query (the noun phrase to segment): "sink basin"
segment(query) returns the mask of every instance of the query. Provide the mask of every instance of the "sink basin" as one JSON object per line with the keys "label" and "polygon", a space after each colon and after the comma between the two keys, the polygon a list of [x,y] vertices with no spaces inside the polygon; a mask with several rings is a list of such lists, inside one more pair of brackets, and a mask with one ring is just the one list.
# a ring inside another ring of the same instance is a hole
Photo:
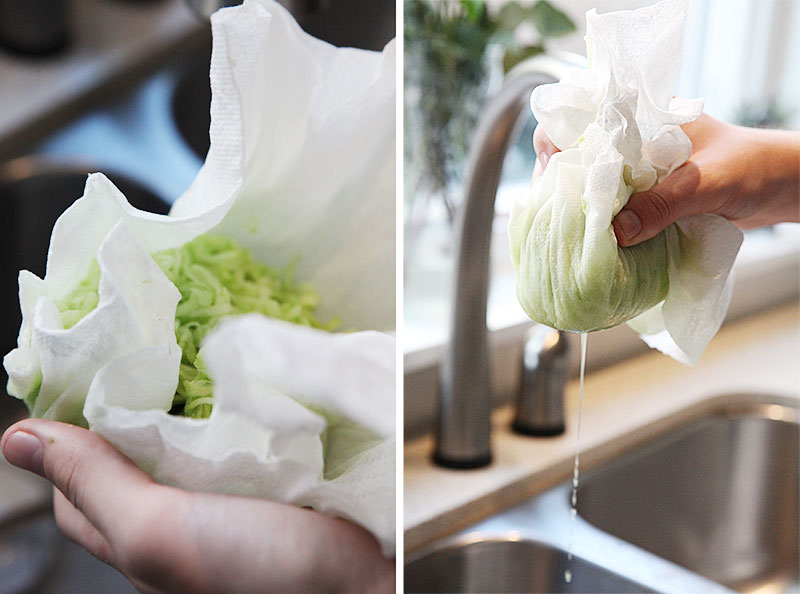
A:
{"label": "sink basin", "polygon": [[[563,483],[498,513],[409,557],[405,567],[406,592],[592,592],[729,593],[799,593],[800,467],[800,399],[753,395],[729,395],[705,401],[615,443],[605,444],[584,458],[601,461],[582,471],[577,501],[578,515],[573,518],[570,507],[571,481],[565,475]],[[564,580],[568,569],[573,580]]]}
{"label": "sink basin", "polygon": [[[565,592],[624,593],[653,592],[644,586],[576,556],[569,560],[566,551],[539,541],[520,538],[513,533],[502,537],[463,537],[447,543],[428,553],[411,560],[405,566],[405,592]],[[567,569],[573,577],[569,583],[564,579]]]}
{"label": "sink basin", "polygon": [[593,526],[740,592],[766,591],[785,592],[800,588],[799,512],[800,490],[800,437],[797,401],[746,397],[721,399],[709,412],[582,476],[578,499],[578,513]]}

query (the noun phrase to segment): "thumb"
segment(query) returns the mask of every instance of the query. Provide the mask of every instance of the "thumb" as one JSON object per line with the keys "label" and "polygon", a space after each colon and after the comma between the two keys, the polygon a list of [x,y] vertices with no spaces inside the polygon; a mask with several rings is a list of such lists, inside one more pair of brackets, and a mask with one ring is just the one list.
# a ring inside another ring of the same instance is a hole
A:
{"label": "thumb", "polygon": [[126,517],[134,504],[133,498],[141,495],[141,488],[155,483],[129,459],[117,451],[99,436],[85,429],[57,422],[38,419],[27,419],[12,425],[5,433],[0,444],[3,454],[9,463],[47,478],[77,509],[81,510],[90,522],[102,531],[121,517]]}
{"label": "thumb", "polygon": [[624,247],[632,246],[652,238],[669,225],[685,216],[705,212],[707,206],[697,193],[700,180],[699,169],[693,162],[687,162],[660,183],[648,190],[633,194],[626,205],[616,216],[613,222],[613,226],[619,244]]}

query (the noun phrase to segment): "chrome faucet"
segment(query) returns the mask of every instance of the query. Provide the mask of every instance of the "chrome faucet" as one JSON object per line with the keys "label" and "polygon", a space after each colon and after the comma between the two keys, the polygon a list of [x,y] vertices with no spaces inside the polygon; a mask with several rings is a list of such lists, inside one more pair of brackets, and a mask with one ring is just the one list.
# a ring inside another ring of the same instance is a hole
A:
{"label": "chrome faucet", "polygon": [[523,349],[520,382],[515,415],[512,426],[516,432],[534,436],[554,436],[565,432],[564,411],[564,390],[569,351],[568,333],[536,324],[526,334]]}
{"label": "chrome faucet", "polygon": [[453,468],[477,468],[491,463],[490,436],[490,415],[492,399],[489,368],[488,335],[486,320],[490,242],[495,200],[505,155],[517,121],[528,105],[532,90],[539,85],[556,82],[567,66],[581,63],[567,53],[558,57],[540,56],[522,64],[509,74],[502,88],[488,106],[480,119],[468,160],[465,181],[465,197],[459,213],[458,235],[456,240],[455,285],[449,337],[440,373],[440,407],[437,440],[433,457],[436,464]]}

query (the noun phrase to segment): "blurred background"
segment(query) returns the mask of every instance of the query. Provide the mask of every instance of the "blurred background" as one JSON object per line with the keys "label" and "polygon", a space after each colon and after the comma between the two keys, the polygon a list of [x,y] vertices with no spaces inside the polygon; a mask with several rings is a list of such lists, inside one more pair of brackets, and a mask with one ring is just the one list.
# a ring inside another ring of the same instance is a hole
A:
{"label": "blurred background", "polygon": [[[546,57],[578,63],[585,54],[585,12],[594,7],[600,12],[636,8],[654,3],[650,0],[452,1],[405,0],[405,58],[404,283],[405,414],[407,435],[413,436],[429,428],[435,415],[436,371],[447,333],[452,297],[454,233],[469,143],[483,109],[501,86],[506,72],[521,61]],[[705,111],[718,119],[747,126],[800,129],[800,3],[793,0],[690,0],[676,96],[705,98]],[[496,201],[492,244],[488,319],[496,368],[518,358],[514,349],[530,324],[517,302],[506,232],[509,210],[514,197],[528,188],[535,161],[531,140],[536,121],[527,114],[520,118],[511,148],[505,156],[502,178]],[[748,233],[735,267],[736,285],[728,320],[744,316],[798,296],[800,237],[796,225],[780,225]],[[610,347],[590,358],[590,367],[596,368],[647,349],[629,330],[601,343]],[[511,398],[512,385],[516,370],[495,372],[499,399]]]}
{"label": "blurred background", "polygon": [[[173,201],[189,186],[203,162],[209,146],[209,67],[211,36],[208,15],[227,2],[187,0],[0,0],[0,189],[2,258],[0,262],[0,298],[5,314],[0,322],[0,343],[3,355],[15,347],[21,319],[17,290],[17,272],[23,268],[44,276],[50,233],[57,216],[82,194],[87,173],[103,171],[136,207],[165,214]],[[63,537],[52,520],[49,483],[9,466],[0,456],[0,594],[43,593],[74,594],[136,592],[121,575]],[[379,50],[395,35],[396,7],[394,0],[286,0],[282,2],[309,33],[337,45]],[[2,394],[0,401],[0,431],[28,413],[22,402]],[[0,369],[0,382],[4,388],[8,377]]]}

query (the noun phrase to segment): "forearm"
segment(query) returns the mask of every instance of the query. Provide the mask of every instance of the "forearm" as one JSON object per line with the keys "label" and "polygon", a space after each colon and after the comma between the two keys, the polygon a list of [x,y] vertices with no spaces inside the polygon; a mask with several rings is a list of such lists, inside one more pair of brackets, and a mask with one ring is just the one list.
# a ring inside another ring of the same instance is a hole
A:
{"label": "forearm", "polygon": [[800,222],[800,132],[793,131],[740,128],[740,132],[750,146],[752,156],[747,178],[741,180],[741,188],[748,193],[748,199],[754,206],[753,213],[742,226],[748,228],[780,222]]}

